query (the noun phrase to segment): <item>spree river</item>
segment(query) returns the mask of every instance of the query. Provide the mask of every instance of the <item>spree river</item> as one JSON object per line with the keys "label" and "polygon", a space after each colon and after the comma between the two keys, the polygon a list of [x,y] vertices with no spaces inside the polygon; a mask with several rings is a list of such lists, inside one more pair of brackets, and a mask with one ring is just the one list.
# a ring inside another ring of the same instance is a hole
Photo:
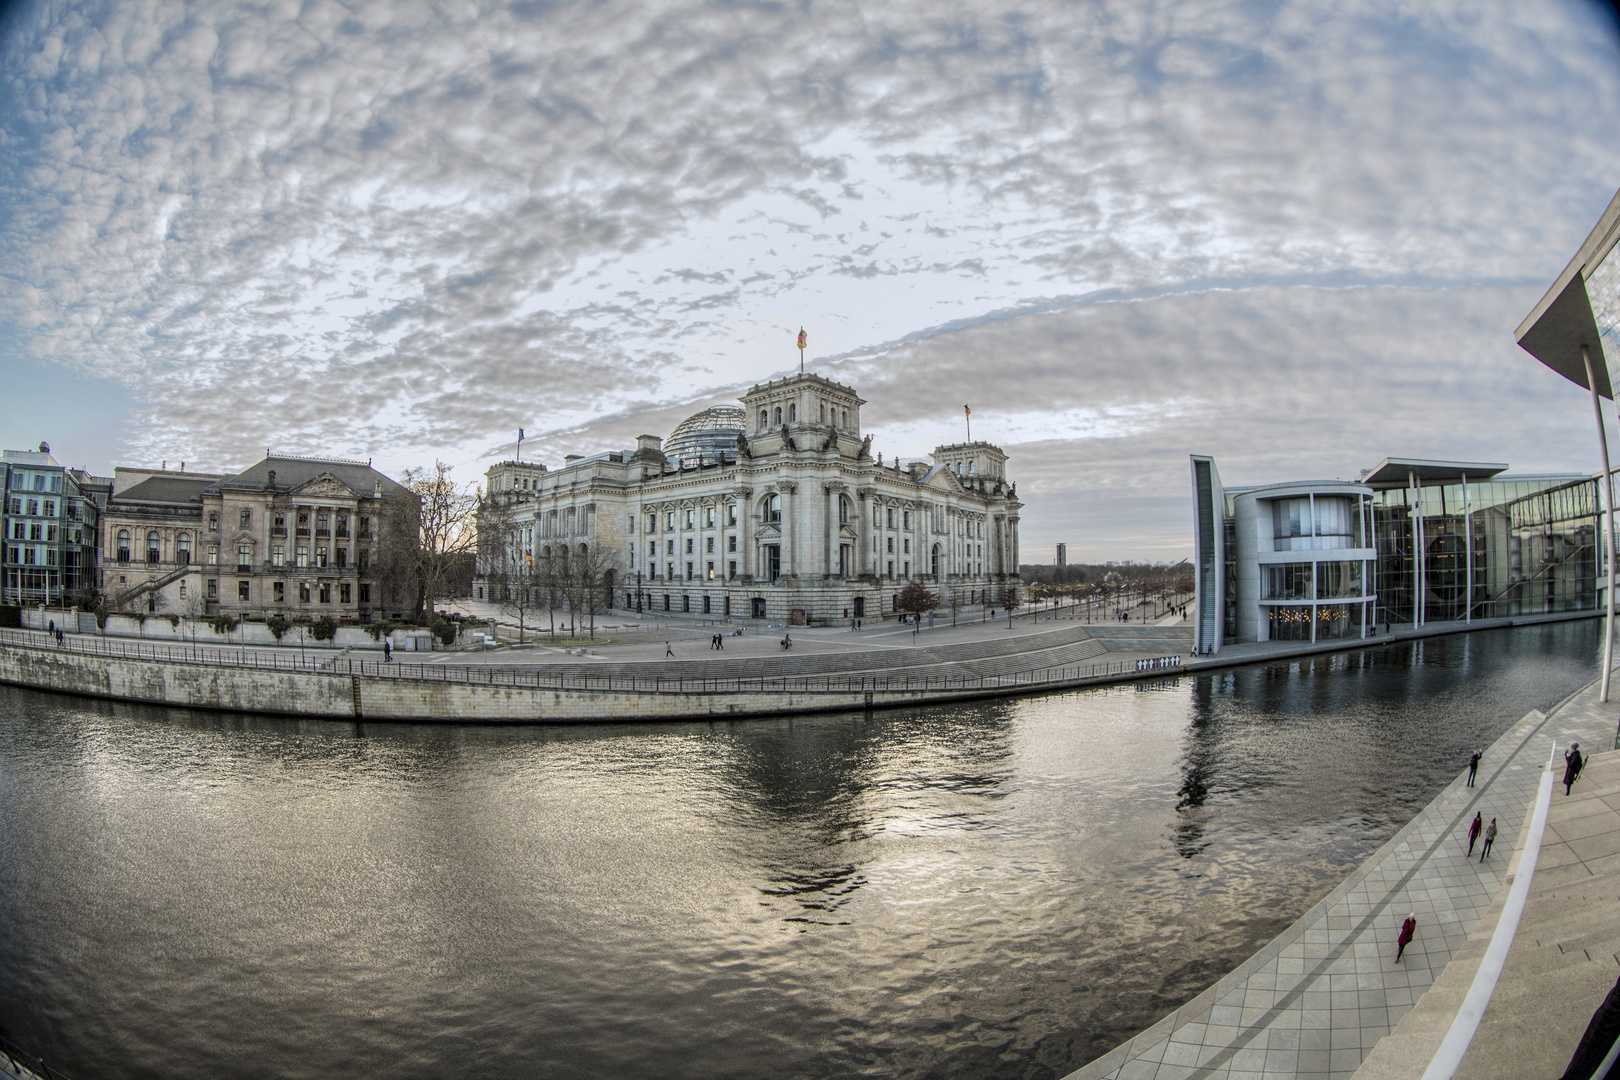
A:
{"label": "spree river", "polygon": [[1595,620],[1460,636],[1124,687],[915,710],[712,723],[523,728],[354,724],[221,715],[103,703],[0,687],[0,1028],[74,1077],[1054,1077],[1080,1066],[1198,992],[1287,926],[1420,809],[1467,761],[1530,708],[1547,708],[1595,676],[1601,625]]}

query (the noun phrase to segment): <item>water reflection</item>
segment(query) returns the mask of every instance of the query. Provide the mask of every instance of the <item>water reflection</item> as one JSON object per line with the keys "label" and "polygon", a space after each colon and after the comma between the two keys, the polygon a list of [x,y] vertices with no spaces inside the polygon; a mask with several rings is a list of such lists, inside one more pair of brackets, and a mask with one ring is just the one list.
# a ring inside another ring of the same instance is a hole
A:
{"label": "water reflection", "polygon": [[158,710],[0,690],[0,1026],[78,1076],[416,1076],[436,1072],[507,1076],[1061,1076],[1191,996],[1291,921],[1430,798],[1467,757],[1532,707],[1546,707],[1592,676],[1598,628],[1587,622],[1465,637],[1073,694],[898,712],[707,724],[534,728],[336,724]]}

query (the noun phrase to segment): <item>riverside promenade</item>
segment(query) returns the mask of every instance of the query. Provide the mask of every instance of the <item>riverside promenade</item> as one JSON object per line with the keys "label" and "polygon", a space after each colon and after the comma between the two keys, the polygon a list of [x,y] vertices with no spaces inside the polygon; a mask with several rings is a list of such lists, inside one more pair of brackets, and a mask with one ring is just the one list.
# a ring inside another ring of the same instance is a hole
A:
{"label": "riverside promenade", "polygon": [[[1228,975],[1142,1033],[1068,1076],[1068,1080],[1276,1080],[1292,1077],[1349,1080],[1432,987],[1497,904],[1514,862],[1539,781],[1552,751],[1578,740],[1584,749],[1607,750],[1615,746],[1618,703],[1599,705],[1596,682],[1544,714],[1531,711],[1486,750],[1474,788],[1465,786],[1465,769],[1419,814],[1291,927]],[[1499,836],[1488,860],[1467,856],[1467,827],[1476,811],[1498,822]],[[1366,1080],[1421,1076],[1429,1060],[1416,1043],[1383,1052],[1402,1066],[1398,1071],[1369,1073]],[[1398,965],[1394,960],[1400,923],[1410,912],[1417,916],[1417,936]],[[1565,886],[1587,870],[1559,870],[1577,860],[1568,852],[1546,869]],[[1565,1006],[1586,1021],[1602,993]],[[1605,837],[1616,862],[1620,862],[1620,831]],[[1558,842],[1556,819],[1548,844]],[[1575,1042],[1563,1047],[1565,1063]],[[1498,1075],[1466,1070],[1458,1075]]]}

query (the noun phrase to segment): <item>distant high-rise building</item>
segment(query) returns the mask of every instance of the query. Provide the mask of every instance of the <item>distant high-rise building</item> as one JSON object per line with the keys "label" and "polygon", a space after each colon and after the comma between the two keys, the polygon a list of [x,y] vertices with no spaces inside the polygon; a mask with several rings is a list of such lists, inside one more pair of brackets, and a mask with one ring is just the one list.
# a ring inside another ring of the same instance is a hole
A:
{"label": "distant high-rise building", "polygon": [[1066,566],[1066,543],[1058,543],[1056,546],[1056,565],[1061,568]]}

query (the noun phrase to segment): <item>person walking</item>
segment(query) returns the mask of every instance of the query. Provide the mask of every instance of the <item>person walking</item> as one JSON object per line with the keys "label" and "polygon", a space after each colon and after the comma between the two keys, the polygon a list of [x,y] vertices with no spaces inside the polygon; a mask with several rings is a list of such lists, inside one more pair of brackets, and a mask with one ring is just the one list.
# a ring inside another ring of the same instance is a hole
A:
{"label": "person walking", "polygon": [[1579,750],[1579,745],[1576,741],[1565,754],[1566,767],[1563,780],[1566,790],[1566,797],[1570,794],[1571,787],[1578,777],[1584,763]]}
{"label": "person walking", "polygon": [[724,646],[724,632],[716,633],[716,649],[723,652]]}
{"label": "person walking", "polygon": [[1414,940],[1416,924],[1415,913],[1410,913],[1403,923],[1397,941],[1398,947],[1395,962],[1399,963],[1406,947]]}
{"label": "person walking", "polygon": [[1475,817],[1471,823],[1468,832],[1469,845],[1467,854],[1470,858],[1475,845],[1483,830],[1482,813],[1476,813]]}
{"label": "person walking", "polygon": [[385,637],[383,643],[384,646],[385,662],[392,660],[392,651],[391,642]]}
{"label": "person walking", "polygon": [[1480,862],[1483,863],[1493,844],[1497,834],[1497,822],[1494,816],[1485,831]]}
{"label": "person walking", "polygon": [[1469,763],[1469,769],[1466,787],[1471,787],[1475,786],[1475,780],[1478,768],[1482,755],[1482,750],[1476,750],[1471,756]]}
{"label": "person walking", "polygon": [[666,641],[666,657],[673,657],[673,652],[669,641]]}

